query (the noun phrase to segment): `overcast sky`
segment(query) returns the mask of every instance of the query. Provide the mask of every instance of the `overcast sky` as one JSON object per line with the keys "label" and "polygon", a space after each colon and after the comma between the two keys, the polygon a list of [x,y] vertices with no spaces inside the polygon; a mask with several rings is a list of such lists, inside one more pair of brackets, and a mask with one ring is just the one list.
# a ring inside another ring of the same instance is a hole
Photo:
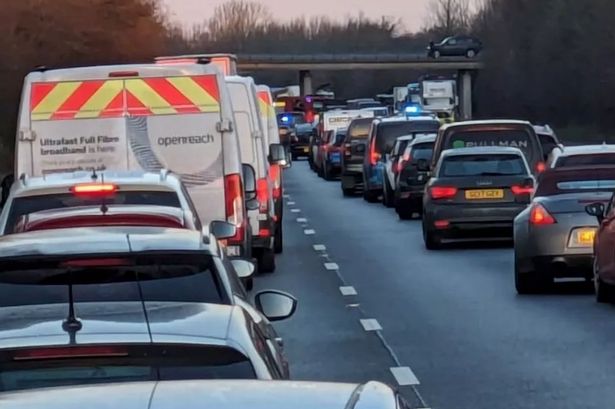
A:
{"label": "overcast sky", "polygon": [[[416,31],[423,26],[426,13],[426,6],[431,0],[290,0],[259,0],[268,7],[276,18],[284,20],[303,15],[307,16],[326,15],[335,18],[343,18],[349,15],[356,16],[361,10],[368,16],[379,17],[384,15],[402,19],[405,31]],[[190,25],[201,22],[210,17],[216,5],[224,2],[224,0],[163,0],[176,20]],[[352,7],[347,6],[352,3]]]}

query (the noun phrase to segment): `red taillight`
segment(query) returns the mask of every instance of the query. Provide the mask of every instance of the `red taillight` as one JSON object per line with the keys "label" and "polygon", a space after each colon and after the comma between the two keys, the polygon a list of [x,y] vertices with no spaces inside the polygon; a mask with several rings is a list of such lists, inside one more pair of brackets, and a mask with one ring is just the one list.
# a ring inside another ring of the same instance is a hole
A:
{"label": "red taillight", "polygon": [[531,209],[530,214],[530,223],[534,225],[548,225],[556,223],[556,221],[552,215],[540,204],[534,204]]}
{"label": "red taillight", "polygon": [[456,187],[450,187],[436,186],[430,188],[430,194],[432,198],[436,200],[440,199],[451,198],[453,197],[457,194],[458,190]]}
{"label": "red taillight", "polygon": [[311,111],[307,111],[304,116],[306,122],[311,123],[314,121],[314,113]]}
{"label": "red taillight", "polygon": [[225,176],[225,209],[227,221],[237,227],[236,235],[227,241],[234,244],[243,242],[244,230],[244,203],[243,188],[241,178],[239,174],[231,174]]}
{"label": "red taillight", "polygon": [[535,191],[533,187],[526,186],[512,185],[511,188],[512,193],[516,195],[531,194]]}
{"label": "red taillight", "polygon": [[434,227],[435,227],[438,229],[445,229],[449,227],[450,226],[450,222],[447,220],[436,220],[434,223]]}
{"label": "red taillight", "polygon": [[541,173],[545,171],[546,169],[546,165],[545,163],[541,161],[536,164],[536,171],[539,173]]}
{"label": "red taillight", "polygon": [[98,183],[94,183],[90,184],[81,184],[73,186],[70,190],[73,194],[80,195],[106,195],[115,193],[117,190],[117,186],[112,184]]}
{"label": "red taillight", "polygon": [[269,186],[266,178],[262,178],[257,180],[256,191],[257,202],[259,203],[259,211],[262,213],[266,213],[268,209],[268,201],[269,197],[268,190]]}
{"label": "red taillight", "polygon": [[261,237],[267,237],[271,235],[271,231],[267,228],[261,228],[260,227],[258,236]]}
{"label": "red taillight", "polygon": [[269,173],[269,177],[273,184],[273,198],[277,200],[281,197],[281,169],[280,165],[274,164],[270,166]]}
{"label": "red taillight", "polygon": [[370,164],[373,166],[377,165],[377,163],[381,158],[381,154],[377,152],[376,151],[375,146],[375,142],[372,142],[371,146],[370,144]]}
{"label": "red taillight", "polygon": [[59,265],[62,267],[110,267],[125,266],[134,265],[134,261],[129,259],[121,258],[96,258],[92,259],[83,259],[71,260],[64,262]]}
{"label": "red taillight", "polygon": [[16,361],[33,360],[57,359],[76,358],[110,357],[119,357],[128,356],[128,352],[126,349],[112,346],[97,346],[93,347],[58,347],[35,349],[16,351],[12,359]]}
{"label": "red taillight", "polygon": [[138,71],[115,71],[117,72],[112,72],[108,74],[108,77],[113,78],[135,77],[136,77],[140,76]]}

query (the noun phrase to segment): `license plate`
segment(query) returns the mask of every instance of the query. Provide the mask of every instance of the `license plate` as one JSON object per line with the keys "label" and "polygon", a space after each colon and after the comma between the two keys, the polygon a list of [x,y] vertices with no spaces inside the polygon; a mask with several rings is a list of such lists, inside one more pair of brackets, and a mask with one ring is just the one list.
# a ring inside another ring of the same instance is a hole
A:
{"label": "license plate", "polygon": [[304,153],[308,153],[309,151],[309,147],[303,147],[303,151]]}
{"label": "license plate", "polygon": [[332,153],[330,157],[331,161],[336,163],[339,162],[340,162],[341,158],[339,153]]}
{"label": "license plate", "polygon": [[479,190],[465,190],[465,198],[468,200],[479,200],[502,199],[504,196],[504,191],[501,189],[483,189]]}

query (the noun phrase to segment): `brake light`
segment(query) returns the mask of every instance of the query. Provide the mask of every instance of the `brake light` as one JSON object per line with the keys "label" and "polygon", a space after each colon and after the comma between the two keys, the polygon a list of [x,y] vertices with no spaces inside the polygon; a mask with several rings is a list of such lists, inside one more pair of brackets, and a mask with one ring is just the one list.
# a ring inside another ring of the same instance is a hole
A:
{"label": "brake light", "polygon": [[268,182],[266,178],[262,178],[257,180],[256,190],[256,194],[257,200],[259,204],[259,209],[260,213],[266,213],[268,209]]}
{"label": "brake light", "polygon": [[455,187],[434,186],[436,187],[430,187],[430,193],[432,198],[436,200],[441,199],[451,198],[455,196],[459,190]]}
{"label": "brake light", "polygon": [[96,346],[94,347],[58,347],[35,349],[16,351],[12,359],[16,361],[54,359],[79,358],[106,357],[121,357],[128,356],[128,351],[124,348],[112,346]]}
{"label": "brake light", "polygon": [[546,165],[545,163],[541,161],[536,164],[536,171],[539,173],[541,173],[545,171],[546,169]]}
{"label": "brake light", "polygon": [[231,174],[225,176],[225,209],[227,220],[231,224],[235,225],[237,229],[234,237],[228,239],[229,243],[237,244],[243,242],[245,220],[244,215],[244,203],[243,188],[241,178],[239,174]]}
{"label": "brake light", "polygon": [[447,229],[449,226],[450,228],[450,222],[447,220],[436,220],[434,223],[434,227],[435,227],[438,229]]}
{"label": "brake light", "polygon": [[83,259],[71,260],[64,262],[59,265],[62,267],[110,267],[125,266],[134,265],[134,262],[132,260],[124,258],[96,258],[92,259]]}
{"label": "brake light", "polygon": [[534,204],[531,209],[530,214],[530,223],[534,225],[548,225],[556,223],[556,221],[552,215],[540,204]]}
{"label": "brake light", "polygon": [[274,164],[270,165],[269,174],[270,179],[273,184],[273,198],[277,200],[281,197],[281,169],[280,165]]}
{"label": "brake light", "polygon": [[113,78],[133,77],[137,77],[139,76],[139,72],[135,71],[115,71],[117,72],[112,72],[108,74],[108,77]]}
{"label": "brake light", "polygon": [[71,188],[71,193],[78,195],[103,195],[112,194],[117,191],[117,186],[112,184],[98,183],[91,184],[82,184],[76,185]]}
{"label": "brake light", "polygon": [[377,152],[376,153],[375,145],[375,141],[372,141],[372,143],[370,146],[370,164],[374,167],[381,158],[381,154]]}
{"label": "brake light", "polygon": [[526,186],[513,185],[511,188],[512,193],[516,195],[531,194],[534,192],[534,188],[530,186]]}

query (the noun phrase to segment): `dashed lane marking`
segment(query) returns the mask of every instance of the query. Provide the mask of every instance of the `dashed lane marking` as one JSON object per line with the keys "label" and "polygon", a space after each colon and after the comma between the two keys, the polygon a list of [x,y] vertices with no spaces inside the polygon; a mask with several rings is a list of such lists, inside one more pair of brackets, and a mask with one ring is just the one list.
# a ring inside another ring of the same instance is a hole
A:
{"label": "dashed lane marking", "polygon": [[324,263],[325,270],[334,271],[339,269],[339,268],[338,264],[333,262],[328,262]]}
{"label": "dashed lane marking", "polygon": [[314,244],[313,247],[314,250],[317,251],[324,251],[326,250],[326,246],[322,244]]}
{"label": "dashed lane marking", "polygon": [[286,203],[290,206],[292,206],[296,204],[294,201],[290,201]]}
{"label": "dashed lane marking", "polygon": [[299,223],[307,223],[307,219],[305,218],[298,218],[295,220]]}
{"label": "dashed lane marking", "polygon": [[299,209],[293,208],[295,209],[290,209],[291,213],[299,213],[302,211]]}
{"label": "dashed lane marking", "polygon": [[305,235],[313,235],[315,234],[315,230],[311,229],[305,229],[304,232]]}
{"label": "dashed lane marking", "polygon": [[363,327],[365,331],[380,331],[383,329],[379,323],[376,319],[360,319],[360,322]]}
{"label": "dashed lane marking", "polygon": [[391,367],[390,370],[397,382],[399,386],[413,386],[421,384],[418,379],[413,372],[410,367]]}
{"label": "dashed lane marking", "polygon": [[358,294],[356,290],[353,286],[340,286],[339,289],[342,295],[345,296],[355,296]]}
{"label": "dashed lane marking", "polygon": [[283,198],[289,199],[291,196],[289,194],[285,194],[284,193]]}

